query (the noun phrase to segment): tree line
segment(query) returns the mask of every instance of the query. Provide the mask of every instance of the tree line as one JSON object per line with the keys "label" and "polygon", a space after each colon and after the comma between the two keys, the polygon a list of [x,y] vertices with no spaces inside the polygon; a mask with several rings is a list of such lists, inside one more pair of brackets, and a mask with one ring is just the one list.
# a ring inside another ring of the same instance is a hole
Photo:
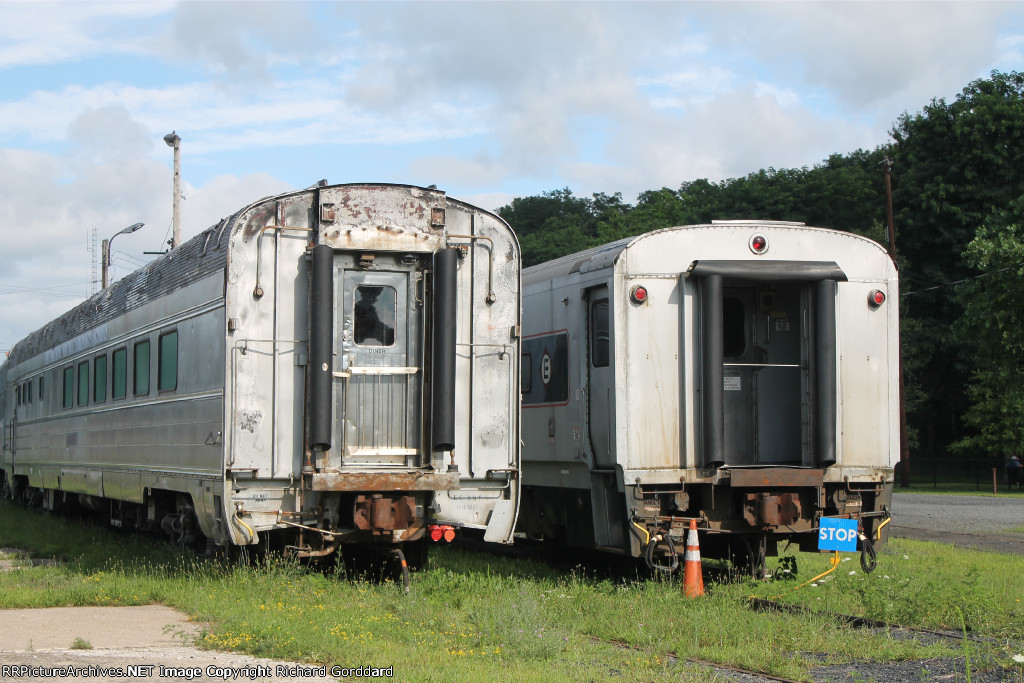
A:
{"label": "tree line", "polygon": [[894,122],[888,142],[875,149],[833,154],[813,167],[759,170],[744,177],[715,182],[703,179],[641,193],[633,205],[624,201],[620,193],[577,197],[567,188],[515,199],[497,211],[515,229],[522,246],[524,265],[532,265],[608,242],[665,227],[709,222],[713,219],[766,219],[804,222],[811,225],[855,232],[887,245],[883,160],[890,159],[896,234],[896,260],[900,273],[901,341],[906,379],[906,400],[912,452],[923,457],[1000,457],[1021,452],[1024,441],[1024,108],[1024,74],[997,72],[969,84],[951,101],[934,99],[917,113],[905,113]]}

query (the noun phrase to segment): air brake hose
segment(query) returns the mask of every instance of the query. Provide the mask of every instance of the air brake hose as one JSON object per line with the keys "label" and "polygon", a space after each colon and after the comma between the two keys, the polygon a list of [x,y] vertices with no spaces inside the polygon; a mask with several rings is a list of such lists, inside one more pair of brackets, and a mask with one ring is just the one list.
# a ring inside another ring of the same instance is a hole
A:
{"label": "air brake hose", "polygon": [[[657,534],[646,544],[644,558],[648,567],[654,570],[666,573],[672,573],[678,569],[679,563],[678,555],[676,553],[674,543],[670,534],[661,535]],[[668,551],[671,558],[671,563],[667,565],[657,564],[654,560],[654,550],[661,540],[665,540],[668,546]]]}

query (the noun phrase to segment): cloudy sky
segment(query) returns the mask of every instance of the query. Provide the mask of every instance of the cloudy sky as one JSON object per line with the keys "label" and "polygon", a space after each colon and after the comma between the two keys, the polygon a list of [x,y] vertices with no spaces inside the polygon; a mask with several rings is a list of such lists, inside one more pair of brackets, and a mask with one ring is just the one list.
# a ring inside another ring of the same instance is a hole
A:
{"label": "cloudy sky", "polygon": [[1024,70],[1024,4],[1011,2],[511,2],[317,3],[295,2],[0,2],[0,351],[95,291],[99,257],[90,251],[93,230],[99,241],[138,221],[146,227],[114,241],[112,279],[125,275],[163,248],[171,232],[172,154],[161,138],[174,129],[182,139],[182,233],[187,238],[259,197],[312,184],[369,181],[431,185],[492,210],[515,197],[565,187],[581,195],[620,192],[631,203],[639,192],[703,177],[718,181],[764,168],[814,165],[832,153],[879,146],[902,111],[915,112],[934,97],[952,98],[970,81],[996,70]]}

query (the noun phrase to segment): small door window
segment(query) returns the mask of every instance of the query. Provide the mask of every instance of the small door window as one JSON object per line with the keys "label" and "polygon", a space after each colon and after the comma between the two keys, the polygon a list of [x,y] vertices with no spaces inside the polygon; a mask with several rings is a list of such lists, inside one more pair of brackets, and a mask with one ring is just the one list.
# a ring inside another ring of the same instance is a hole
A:
{"label": "small door window", "polygon": [[607,299],[602,299],[594,302],[591,307],[590,333],[591,337],[591,362],[594,367],[607,367],[610,363],[610,346],[609,303]]}
{"label": "small door window", "polygon": [[723,354],[727,357],[738,357],[743,355],[746,350],[746,316],[744,303],[739,297],[723,297]]}
{"label": "small door window", "polygon": [[394,346],[397,314],[397,291],[389,286],[375,286],[363,285],[356,287],[354,307],[354,340],[357,345],[366,346]]}

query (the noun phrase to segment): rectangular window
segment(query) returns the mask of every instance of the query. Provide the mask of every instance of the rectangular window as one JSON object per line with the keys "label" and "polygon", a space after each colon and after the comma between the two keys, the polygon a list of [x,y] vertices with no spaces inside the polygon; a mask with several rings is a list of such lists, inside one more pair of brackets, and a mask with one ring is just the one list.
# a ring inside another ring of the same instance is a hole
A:
{"label": "rectangular window", "polygon": [[83,406],[88,405],[89,395],[89,361],[83,361],[78,364],[78,380],[77,406]]}
{"label": "rectangular window", "polygon": [[33,380],[30,380],[26,385],[26,393],[25,391],[26,398],[26,402],[30,404],[33,402]]}
{"label": "rectangular window", "polygon": [[73,407],[74,393],[74,371],[73,367],[68,367],[64,369],[63,380],[63,409],[69,409]]}
{"label": "rectangular window", "polygon": [[602,299],[594,302],[591,307],[590,331],[591,335],[591,361],[593,367],[607,367],[610,363],[610,334],[609,303],[607,299]]}
{"label": "rectangular window", "polygon": [[107,397],[107,357],[106,354],[94,357],[93,390],[93,398],[94,402],[99,403],[104,402]]}
{"label": "rectangular window", "polygon": [[44,381],[45,377],[41,376],[38,381],[38,398],[41,402],[44,398]]}
{"label": "rectangular window", "polygon": [[177,331],[171,331],[160,336],[159,341],[158,372],[158,391],[171,391],[176,389],[177,383],[178,356],[177,343]]}
{"label": "rectangular window", "polygon": [[112,355],[112,400],[124,399],[126,395],[127,381],[127,348],[115,349]]}
{"label": "rectangular window", "polygon": [[133,391],[134,395],[148,395],[150,391],[150,344],[149,340],[144,340],[135,342],[133,352]]}
{"label": "rectangular window", "polygon": [[19,383],[16,387],[15,395],[16,393],[16,400],[15,402],[17,406],[22,406],[22,387]]}
{"label": "rectangular window", "polygon": [[366,346],[393,346],[395,342],[395,333],[397,314],[397,291],[389,286],[374,286],[362,285],[356,287],[354,307],[354,340],[357,345]]}

